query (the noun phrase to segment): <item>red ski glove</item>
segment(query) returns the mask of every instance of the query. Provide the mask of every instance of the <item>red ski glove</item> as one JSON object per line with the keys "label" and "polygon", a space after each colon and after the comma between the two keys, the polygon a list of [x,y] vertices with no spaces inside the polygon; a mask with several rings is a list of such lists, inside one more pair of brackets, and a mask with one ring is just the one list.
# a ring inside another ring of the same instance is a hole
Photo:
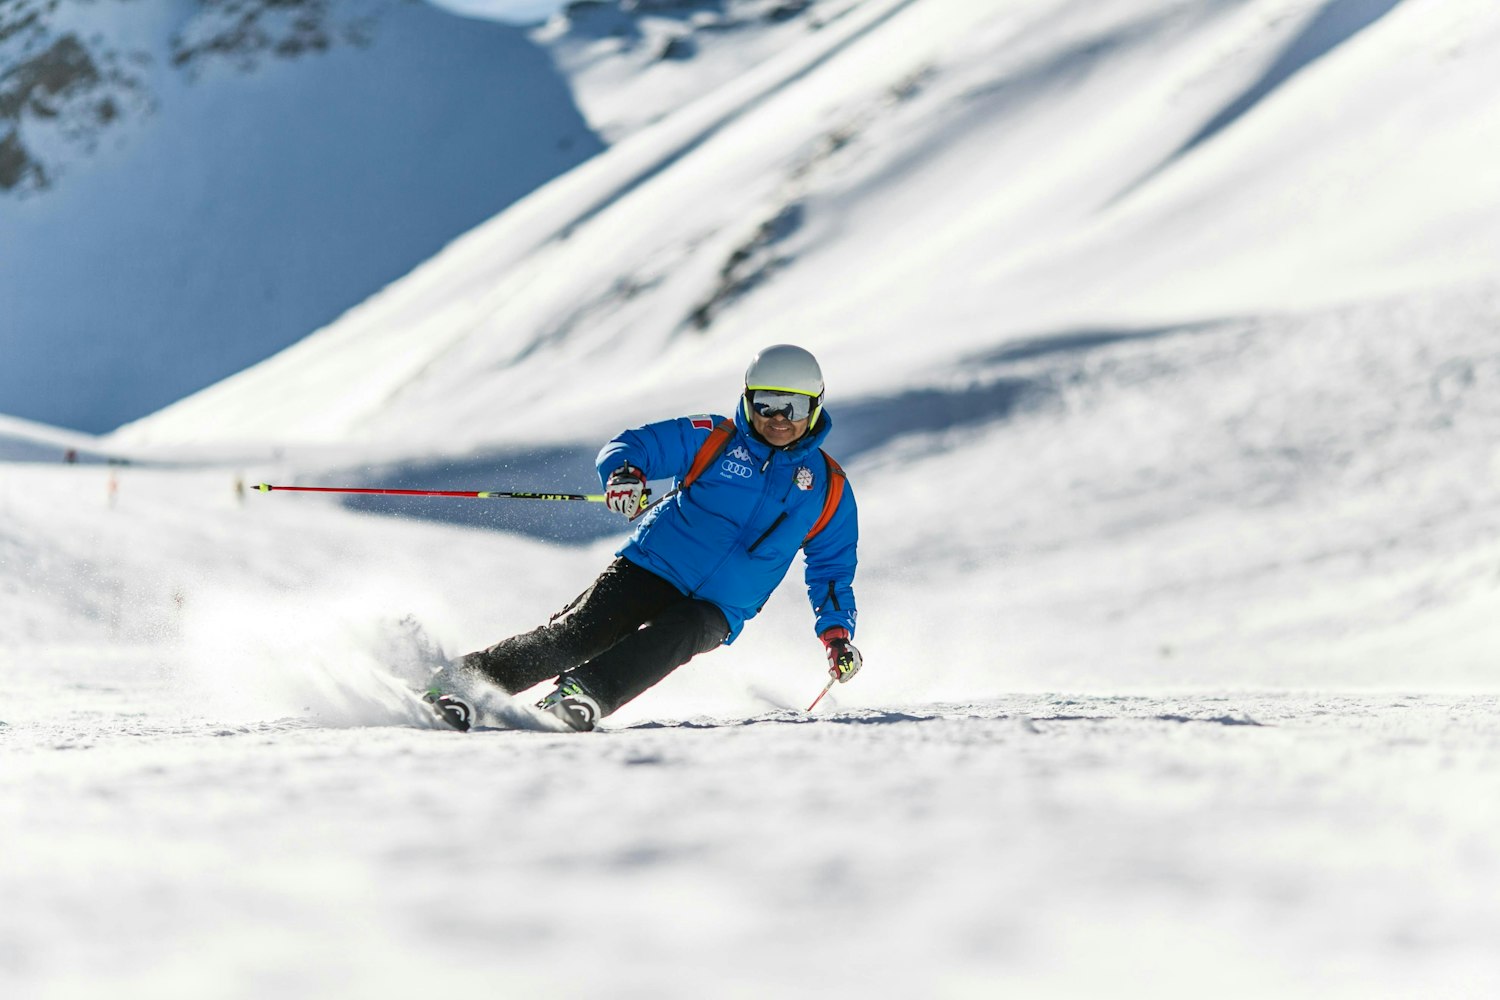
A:
{"label": "red ski glove", "polygon": [[645,475],[640,469],[625,464],[610,475],[606,485],[605,502],[608,508],[633,519],[640,511],[644,499]]}
{"label": "red ski glove", "polygon": [[862,655],[850,642],[850,633],[842,627],[833,627],[822,633],[820,637],[827,651],[830,676],[842,683],[846,682],[858,672],[862,664]]}

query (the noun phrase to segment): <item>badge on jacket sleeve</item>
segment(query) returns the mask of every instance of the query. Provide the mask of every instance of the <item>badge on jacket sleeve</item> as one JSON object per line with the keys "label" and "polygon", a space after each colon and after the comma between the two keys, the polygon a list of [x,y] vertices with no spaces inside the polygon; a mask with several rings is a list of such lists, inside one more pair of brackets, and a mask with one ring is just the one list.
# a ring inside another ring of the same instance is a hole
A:
{"label": "badge on jacket sleeve", "polygon": [[812,471],[808,468],[804,466],[797,469],[795,475],[795,483],[798,489],[805,491],[811,490],[814,483],[814,476]]}

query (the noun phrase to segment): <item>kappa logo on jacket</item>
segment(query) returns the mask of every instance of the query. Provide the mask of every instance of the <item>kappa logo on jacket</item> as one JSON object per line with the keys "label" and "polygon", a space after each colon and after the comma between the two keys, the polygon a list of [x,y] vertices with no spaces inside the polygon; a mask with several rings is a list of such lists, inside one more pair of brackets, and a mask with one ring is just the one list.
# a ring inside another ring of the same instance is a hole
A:
{"label": "kappa logo on jacket", "polygon": [[737,460],[743,463],[749,463],[753,462],[753,457],[742,445],[738,445],[728,453],[729,457]]}

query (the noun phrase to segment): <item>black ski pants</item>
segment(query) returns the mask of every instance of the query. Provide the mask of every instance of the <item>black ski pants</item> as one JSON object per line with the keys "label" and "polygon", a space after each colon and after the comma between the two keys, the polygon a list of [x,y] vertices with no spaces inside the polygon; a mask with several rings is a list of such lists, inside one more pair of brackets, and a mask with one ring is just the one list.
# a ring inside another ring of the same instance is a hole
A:
{"label": "black ski pants", "polygon": [[511,694],[521,692],[544,680],[565,674],[579,682],[599,703],[606,716],[650,688],[693,657],[718,647],[728,638],[728,622],[716,605],[687,597],[668,581],[622,558],[617,558],[589,587],[545,625],[461,658],[464,666],[475,669]]}

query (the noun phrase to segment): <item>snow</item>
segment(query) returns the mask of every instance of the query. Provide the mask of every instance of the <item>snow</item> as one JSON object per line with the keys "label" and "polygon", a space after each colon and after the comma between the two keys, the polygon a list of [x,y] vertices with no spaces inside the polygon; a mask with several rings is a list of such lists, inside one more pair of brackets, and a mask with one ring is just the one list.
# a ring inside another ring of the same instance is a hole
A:
{"label": "snow", "polygon": [[566,0],[444,0],[436,6],[468,16],[521,24],[538,24],[561,12]]}
{"label": "snow", "polygon": [[[1500,398],[1496,64],[1500,10],[1484,0],[1133,0],[1112,4],[869,0],[813,6],[799,25],[746,29],[665,70],[698,79],[701,96],[680,105],[636,50],[587,54],[556,17],[541,26],[596,131],[631,104],[615,88],[662,100],[607,149],[547,183],[339,319],[270,359],[103,438],[0,417],[0,996],[403,996],[440,989],[550,995],[1481,997],[1500,991],[1496,623]],[[448,501],[346,505],[331,497],[253,492],[255,482],[580,490],[599,442],[631,422],[728,408],[752,351],[778,340],[807,344],[825,364],[839,457],[861,500],[861,674],[805,714],[826,677],[796,570],[737,644],[688,665],[586,736],[491,728],[461,736],[424,717],[402,685],[437,661],[543,622],[606,565],[625,527],[597,505]]]}
{"label": "snow", "polygon": [[1486,996],[1495,988],[1496,705],[1494,698],[1419,696],[1094,697],[1018,696],[982,703],[836,712],[812,724],[790,712],[635,726],[595,739],[532,733],[454,734],[407,727],[337,728],[296,718],[243,723],[204,720],[145,671],[117,661],[100,673],[32,660],[34,675],[88,691],[89,708],[52,707],[48,721],[9,732],[0,811],[27,848],[0,861],[8,902],[0,922],[13,983],[45,983],[53,995],[402,996],[432,988],[557,996],[832,995],[1224,996]]}
{"label": "snow", "polygon": [[732,0],[728,3],[699,0],[670,0],[664,3],[635,5],[628,13],[608,8],[575,10],[571,16],[554,17],[533,34],[534,39],[548,48],[575,88],[583,115],[606,141],[614,143],[660,121],[691,101],[728,84],[859,7],[849,0],[825,0],[817,5],[788,3],[783,0]]}

